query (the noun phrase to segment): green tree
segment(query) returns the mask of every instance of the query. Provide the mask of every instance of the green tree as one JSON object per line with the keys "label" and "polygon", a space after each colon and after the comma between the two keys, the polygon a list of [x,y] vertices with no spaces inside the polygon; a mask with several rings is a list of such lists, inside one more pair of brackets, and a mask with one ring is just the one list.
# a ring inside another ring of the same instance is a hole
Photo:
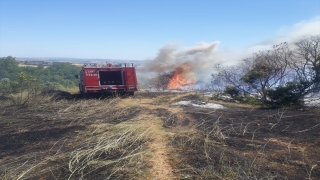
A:
{"label": "green tree", "polygon": [[247,93],[258,92],[262,97],[258,99],[261,100],[264,104],[268,104],[268,97],[267,90],[275,88],[289,81],[286,78],[288,74],[289,65],[289,60],[292,58],[293,54],[289,47],[288,43],[282,43],[274,46],[271,50],[265,51],[261,51],[255,54],[251,57],[243,60],[240,65],[235,66],[228,68],[218,68],[218,77],[224,80],[227,86],[232,86],[242,93],[247,97]]}
{"label": "green tree", "polygon": [[4,78],[0,80],[0,93],[3,95],[7,95],[10,91],[11,86],[10,85],[11,83],[9,78]]}
{"label": "green tree", "polygon": [[243,76],[242,76],[241,80],[246,83],[252,88],[258,91],[263,95],[262,99],[265,103],[267,95],[266,93],[266,89],[269,88],[270,82],[271,79],[274,72],[274,70],[272,66],[266,62],[262,60],[261,60],[257,62],[256,62],[253,68],[247,73]]}
{"label": "green tree", "polygon": [[287,105],[296,105],[301,104],[301,96],[300,92],[303,87],[300,83],[296,82],[289,82],[284,85],[286,86],[279,86],[274,89],[268,89],[266,93],[270,99],[270,101],[268,101],[269,104],[274,106]]}
{"label": "green tree", "polygon": [[238,89],[236,87],[232,86],[225,86],[225,88],[224,92],[227,94],[228,94],[233,98],[237,97],[240,93]]}
{"label": "green tree", "polygon": [[13,79],[15,78],[15,73],[17,73],[18,67],[18,62],[11,56],[6,57],[0,58],[0,79],[4,78],[8,78],[12,80]]}
{"label": "green tree", "polygon": [[12,83],[12,87],[13,91],[14,92],[18,94],[18,99],[17,97],[16,103],[20,105],[24,105],[32,99],[36,97],[37,96],[40,89],[40,86],[36,79],[32,76],[24,72],[21,72],[17,74],[17,80]]}

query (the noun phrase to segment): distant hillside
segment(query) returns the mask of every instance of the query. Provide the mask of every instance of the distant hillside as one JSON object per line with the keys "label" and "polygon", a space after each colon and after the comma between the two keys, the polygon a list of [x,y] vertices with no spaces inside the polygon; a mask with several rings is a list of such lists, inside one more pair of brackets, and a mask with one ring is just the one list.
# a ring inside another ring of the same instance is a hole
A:
{"label": "distant hillside", "polygon": [[108,62],[125,63],[133,63],[137,65],[139,65],[143,64],[146,60],[128,60],[110,59],[100,59],[94,58],[90,59],[72,58],[54,58],[50,57],[32,58],[28,58],[20,57],[15,59],[18,61],[40,61],[57,62],[63,62],[80,63],[97,63]]}

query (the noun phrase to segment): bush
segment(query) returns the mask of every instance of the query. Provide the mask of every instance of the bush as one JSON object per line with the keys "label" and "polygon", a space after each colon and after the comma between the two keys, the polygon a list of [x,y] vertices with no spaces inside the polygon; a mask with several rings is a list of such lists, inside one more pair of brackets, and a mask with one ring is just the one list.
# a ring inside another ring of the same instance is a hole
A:
{"label": "bush", "polygon": [[252,95],[245,95],[245,96],[242,102],[253,105],[262,105],[261,97]]}
{"label": "bush", "polygon": [[10,91],[11,82],[9,78],[3,78],[2,80],[1,78],[0,85],[0,93],[3,95],[5,95],[9,93]]}
{"label": "bush", "polygon": [[224,91],[227,95],[228,93],[234,100],[238,95],[239,97],[240,93],[238,89],[236,87],[232,86],[226,86]]}
{"label": "bush", "polygon": [[268,101],[269,105],[277,106],[282,105],[301,105],[301,93],[300,86],[302,86],[298,83],[293,82],[289,82],[284,86],[280,86],[274,89],[271,89],[267,90],[267,96],[271,99]]}
{"label": "bush", "polygon": [[220,92],[215,93],[213,94],[211,99],[216,100],[220,100],[222,95],[222,93]]}
{"label": "bush", "polygon": [[234,102],[235,100],[231,97],[230,96],[230,95],[224,93],[218,92],[216,93],[214,93],[211,98],[211,99],[216,100],[220,100],[228,102]]}
{"label": "bush", "polygon": [[36,79],[32,76],[24,72],[21,72],[16,75],[16,80],[12,80],[12,81],[8,78],[4,78],[0,80],[0,93],[2,96],[11,98],[14,104],[19,105],[24,105],[29,102],[35,99],[40,91],[41,87],[37,79]]}

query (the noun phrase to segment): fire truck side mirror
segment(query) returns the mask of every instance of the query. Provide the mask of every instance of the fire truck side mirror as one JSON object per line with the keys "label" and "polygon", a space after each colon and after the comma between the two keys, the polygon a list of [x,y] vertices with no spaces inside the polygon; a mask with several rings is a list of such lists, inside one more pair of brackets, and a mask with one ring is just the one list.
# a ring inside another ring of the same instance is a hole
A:
{"label": "fire truck side mirror", "polygon": [[79,79],[79,75],[75,75],[75,78],[78,79]]}

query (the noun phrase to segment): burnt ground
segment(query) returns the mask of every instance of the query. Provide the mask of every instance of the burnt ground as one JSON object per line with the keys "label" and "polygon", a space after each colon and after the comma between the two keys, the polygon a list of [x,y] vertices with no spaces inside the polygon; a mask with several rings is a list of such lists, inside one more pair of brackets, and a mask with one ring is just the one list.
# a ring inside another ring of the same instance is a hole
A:
{"label": "burnt ground", "polygon": [[[81,98],[76,95],[69,96],[65,93],[59,93],[57,98],[34,105],[19,107],[9,104],[2,103],[0,111],[0,173],[2,179],[12,179],[10,167],[17,171],[25,168],[29,168],[45,159],[51,162],[52,172],[39,175],[30,179],[66,179],[70,173],[68,169],[69,154],[78,148],[83,148],[84,141],[87,136],[82,134],[93,131],[89,128],[92,124],[98,127],[104,124],[110,128],[115,125],[132,121],[132,119],[142,117],[148,114],[158,118],[162,123],[163,128],[172,135],[166,147],[161,146],[162,150],[159,157],[165,156],[167,160],[166,165],[170,165],[176,179],[318,179],[320,175],[320,110],[315,108],[297,109],[284,108],[274,109],[251,107],[243,107],[236,105],[223,105],[228,108],[220,110],[199,108],[184,106],[171,106],[171,102],[176,102],[181,100],[204,101],[204,97],[182,93],[176,94],[172,93],[148,92],[144,93],[137,93],[135,97],[126,99],[113,98]],[[130,172],[122,163],[115,179],[144,179],[139,176],[131,176],[132,168],[138,169],[143,163],[139,159],[139,163],[132,165]],[[128,148],[114,149],[108,153],[120,158],[134,147],[143,147],[143,141],[133,146],[129,143]],[[102,173],[110,173],[109,168],[97,171],[90,169],[96,175],[94,179],[105,178]],[[139,174],[146,170],[151,164],[139,169]],[[163,154],[165,148],[172,153]],[[60,155],[55,159],[50,159],[52,155]],[[161,140],[161,132],[156,136]],[[121,109],[115,106],[121,104]]]}
{"label": "burnt ground", "polygon": [[[88,132],[91,133],[90,125],[99,124],[106,124],[115,125],[135,118],[142,109],[136,106],[131,106],[121,109],[115,107],[118,103],[120,99],[74,99],[70,98],[62,99],[58,99],[54,96],[49,101],[41,103],[37,106],[32,105],[20,106],[16,106],[11,104],[2,106],[0,113],[0,175],[1,179],[16,179],[20,172],[31,170],[40,171],[49,167],[50,173],[44,173],[37,175],[33,175],[24,179],[68,179],[70,172],[68,169],[68,164],[70,159],[69,155],[77,149],[92,148],[87,146],[95,143],[88,141],[84,134]],[[112,157],[121,157],[126,154],[120,150],[112,153]],[[127,150],[134,147],[132,142]],[[134,143],[140,143],[139,140]],[[100,156],[104,155],[101,152]]]}
{"label": "burnt ground", "polygon": [[[258,179],[262,178],[269,179],[317,179],[320,175],[320,109],[314,109],[301,110],[291,109],[246,108],[234,106],[227,106],[227,109],[217,110],[189,107],[184,107],[183,111],[187,117],[192,117],[196,122],[194,125],[200,133],[192,138],[181,135],[175,136],[172,145],[178,149],[184,146],[181,154],[183,165],[181,168],[189,167],[183,173],[187,179],[201,177],[212,179],[228,178],[235,179]],[[193,96],[181,98],[180,100],[195,100]],[[181,144],[182,140],[185,144]]]}

